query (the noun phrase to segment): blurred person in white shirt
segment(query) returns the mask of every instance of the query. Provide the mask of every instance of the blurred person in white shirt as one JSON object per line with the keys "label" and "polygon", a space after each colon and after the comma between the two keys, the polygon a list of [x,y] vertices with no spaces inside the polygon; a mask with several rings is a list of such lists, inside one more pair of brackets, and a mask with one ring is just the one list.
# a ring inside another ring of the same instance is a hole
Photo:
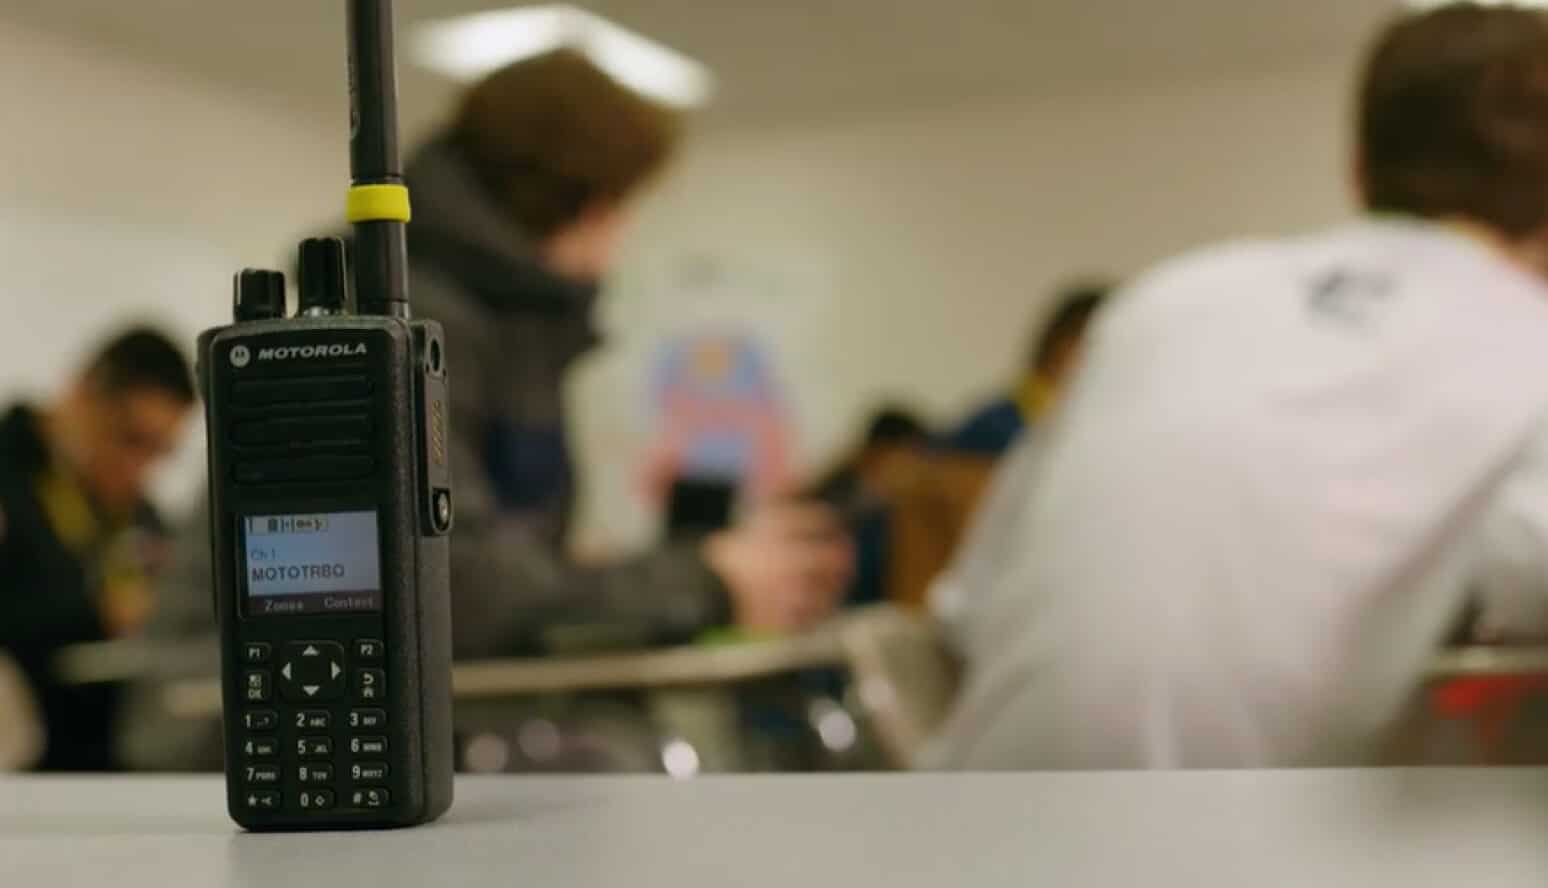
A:
{"label": "blurred person in white shirt", "polygon": [[932,593],[966,668],[963,695],[921,765],[965,769],[1069,769],[1348,766],[1374,762],[1437,648],[1466,612],[1476,613],[1474,632],[1490,641],[1524,637],[1548,630],[1548,16],[1521,8],[1461,4],[1399,19],[1382,35],[1369,60],[1360,97],[1358,183],[1368,218],[1308,237],[1220,245],[1162,265],[1127,288],[1097,323],[1078,379],[1052,424],[1010,459],[964,553]]}

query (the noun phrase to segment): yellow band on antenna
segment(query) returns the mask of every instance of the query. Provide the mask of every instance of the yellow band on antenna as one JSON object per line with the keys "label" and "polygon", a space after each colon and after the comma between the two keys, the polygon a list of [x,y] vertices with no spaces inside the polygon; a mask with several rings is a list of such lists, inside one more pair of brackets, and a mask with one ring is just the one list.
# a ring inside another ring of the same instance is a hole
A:
{"label": "yellow band on antenna", "polygon": [[348,193],[346,208],[347,220],[351,223],[375,221],[393,221],[406,223],[411,220],[411,209],[409,193],[405,186],[388,184],[353,185]]}

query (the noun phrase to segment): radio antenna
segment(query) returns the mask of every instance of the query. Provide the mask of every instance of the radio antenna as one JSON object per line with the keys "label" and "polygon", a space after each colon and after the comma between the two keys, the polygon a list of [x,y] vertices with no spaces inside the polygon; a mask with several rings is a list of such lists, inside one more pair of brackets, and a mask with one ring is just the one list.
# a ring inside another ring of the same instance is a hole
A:
{"label": "radio antenna", "polygon": [[351,185],[347,206],[347,219],[354,227],[353,267],[358,314],[410,317],[405,227],[411,216],[408,191],[403,182],[398,137],[394,10],[392,0],[348,0],[349,74],[351,117]]}

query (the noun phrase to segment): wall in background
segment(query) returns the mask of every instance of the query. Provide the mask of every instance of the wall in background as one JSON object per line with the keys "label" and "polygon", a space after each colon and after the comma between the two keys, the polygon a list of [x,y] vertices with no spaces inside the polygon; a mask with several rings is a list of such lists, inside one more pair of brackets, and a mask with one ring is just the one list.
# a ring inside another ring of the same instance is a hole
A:
{"label": "wall in background", "polygon": [[[1224,236],[1296,230],[1346,214],[1343,147],[1346,65],[1330,62],[1253,78],[1157,85],[1144,91],[875,114],[799,124],[750,124],[698,135],[677,170],[651,198],[603,311],[611,344],[579,369],[571,388],[587,486],[582,519],[588,538],[616,545],[645,540],[654,525],[637,483],[649,436],[645,369],[662,340],[687,328],[755,329],[769,342],[795,422],[797,462],[811,468],[831,456],[879,398],[900,396],[944,422],[1005,378],[1052,285],[1073,274],[1134,271],[1169,253]],[[217,85],[94,47],[0,23],[0,297],[9,323],[0,324],[0,399],[48,392],[95,339],[120,320],[151,316],[186,337],[226,316],[230,272],[243,265],[287,265],[293,239],[335,218],[346,173],[344,134],[334,115]],[[195,438],[161,489],[175,506],[197,488],[202,455]],[[417,129],[439,113],[406,108]]]}
{"label": "wall in background", "polygon": [[[1208,83],[1159,84],[1146,91],[865,116],[798,127],[701,134],[676,172],[650,201],[604,314],[611,344],[576,376],[580,439],[590,467],[583,522],[601,539],[638,541],[649,536],[652,517],[633,486],[641,439],[642,370],[655,342],[684,323],[742,323],[770,331],[796,414],[799,460],[810,468],[834,454],[880,398],[902,397],[944,422],[1007,379],[1032,322],[1046,310],[1051,287],[1075,274],[1134,272],[1171,253],[1220,238],[1289,232],[1347,215],[1344,145],[1348,67],[1338,61],[1303,68]],[[695,284],[706,266],[730,283],[707,288]]]}
{"label": "wall in background", "polygon": [[[288,264],[289,245],[300,232],[338,217],[347,164],[343,127],[335,120],[160,69],[98,47],[76,45],[54,36],[0,23],[0,304],[6,307],[0,329],[0,404],[17,395],[47,396],[98,337],[125,320],[152,318],[190,343],[197,331],[229,315],[230,274],[244,265]],[[161,499],[175,508],[186,503],[198,486],[203,449],[195,435],[158,486]]]}

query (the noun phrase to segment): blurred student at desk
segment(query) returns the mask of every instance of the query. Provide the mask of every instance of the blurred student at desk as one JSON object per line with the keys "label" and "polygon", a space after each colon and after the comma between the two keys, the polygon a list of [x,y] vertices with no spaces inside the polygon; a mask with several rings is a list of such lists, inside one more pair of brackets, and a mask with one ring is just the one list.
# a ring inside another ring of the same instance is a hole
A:
{"label": "blurred student at desk", "polygon": [[851,605],[878,603],[892,597],[890,572],[893,566],[892,515],[900,498],[914,484],[924,462],[930,435],[924,423],[902,405],[887,405],[877,410],[869,420],[861,440],[811,487],[812,497],[832,505],[847,517],[857,546],[856,574],[846,602]]}
{"label": "blurred student at desk", "polygon": [[1078,364],[1087,329],[1112,290],[1111,284],[1094,282],[1070,286],[1063,290],[1054,311],[1041,325],[1026,354],[1025,362],[1011,391],[981,406],[943,437],[939,447],[947,453],[978,456],[997,459],[1009,451],[1029,425],[1042,419],[1051,409]]}
{"label": "blurred student at desk", "polygon": [[195,397],[190,370],[180,350],[157,332],[136,328],[105,344],[55,402],[42,408],[16,404],[0,420],[0,646],[18,662],[39,703],[47,734],[43,770],[104,770],[113,766],[112,731],[118,695],[114,686],[69,687],[53,675],[53,654],[66,645],[123,636],[137,631],[153,607],[151,581],[162,526],[143,495],[149,470],[178,446]]}
{"label": "blurred student at desk", "polygon": [[1096,324],[1079,379],[1045,433],[1016,452],[996,494],[999,525],[983,524],[936,598],[966,664],[965,691],[927,763],[960,769],[1350,766],[1380,762],[1396,719],[1423,681],[1432,656],[1473,599],[1478,602],[1474,632],[1497,642],[1548,631],[1548,15],[1522,8],[1459,4],[1401,18],[1381,37],[1368,64],[1359,102],[1358,184],[1369,218],[1306,237],[1220,245],[1168,263],[1137,280]]}
{"label": "blurred student at desk", "polygon": [[599,343],[592,316],[597,294],[632,217],[634,199],[673,154],[681,122],[671,113],[623,87],[576,52],[559,51],[509,65],[469,91],[449,128],[421,150],[406,171],[416,213],[408,235],[416,310],[446,325],[452,381],[457,527],[452,543],[454,606],[459,656],[481,656],[542,647],[546,632],[573,624],[615,631],[634,645],[686,640],[707,627],[733,623],[765,630],[801,629],[829,613],[849,572],[847,547],[824,512],[793,507],[768,509],[741,527],[598,566],[578,566],[562,554],[576,486],[564,418],[563,380],[572,363]]}
{"label": "blurred student at desk", "polygon": [[1042,433],[1042,427],[1076,374],[1088,329],[1107,301],[1111,288],[1107,283],[1091,282],[1065,287],[1052,313],[1040,323],[1028,346],[1017,378],[1010,391],[982,406],[934,442],[928,466],[897,500],[892,530],[893,550],[890,583],[892,598],[909,607],[923,606],[933,582],[952,561],[973,525],[1001,524],[1000,505],[985,499],[992,477],[1016,471],[1005,466],[1005,456],[1019,444]]}

